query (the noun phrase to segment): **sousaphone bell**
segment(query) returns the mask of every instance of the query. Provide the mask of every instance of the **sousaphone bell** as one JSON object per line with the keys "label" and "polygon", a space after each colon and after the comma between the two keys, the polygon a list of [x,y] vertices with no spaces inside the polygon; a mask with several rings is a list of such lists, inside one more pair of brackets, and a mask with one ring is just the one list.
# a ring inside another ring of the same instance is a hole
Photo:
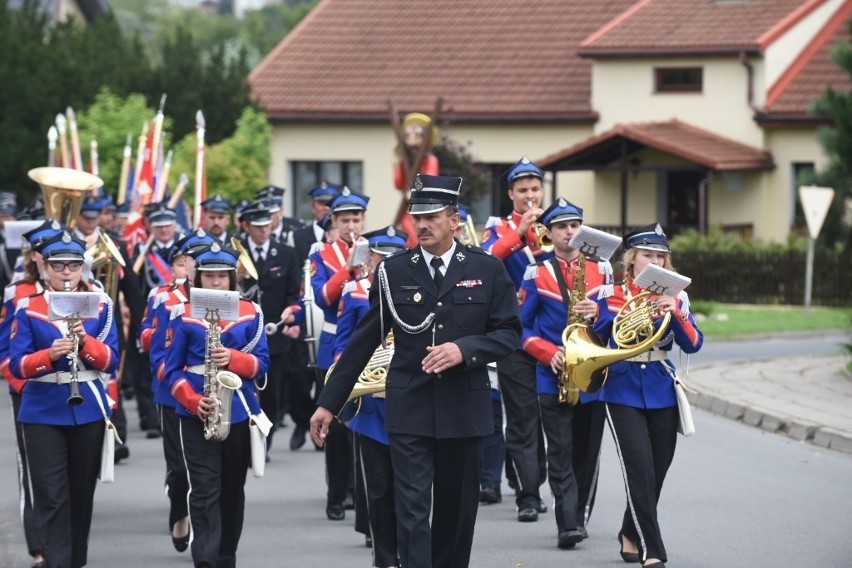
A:
{"label": "sousaphone bell", "polygon": [[81,209],[82,203],[87,194],[103,186],[103,180],[99,177],[84,171],[67,168],[55,167],[40,167],[29,170],[28,176],[40,186],[42,191],[46,219],[54,219],[71,228],[76,226],[77,217]]}

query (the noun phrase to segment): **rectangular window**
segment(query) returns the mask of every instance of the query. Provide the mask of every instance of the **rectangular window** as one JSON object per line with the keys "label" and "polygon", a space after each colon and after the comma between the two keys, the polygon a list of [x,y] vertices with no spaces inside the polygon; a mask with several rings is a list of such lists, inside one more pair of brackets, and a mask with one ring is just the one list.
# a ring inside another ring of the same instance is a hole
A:
{"label": "rectangular window", "polygon": [[359,161],[333,162],[311,161],[291,161],[292,180],[291,209],[295,217],[308,221],[314,220],[310,208],[310,190],[324,182],[337,186],[348,186],[351,190],[363,193],[363,164]]}
{"label": "rectangular window", "polygon": [[687,92],[696,93],[701,93],[703,86],[703,68],[699,67],[659,67],[654,69],[654,83],[655,87],[654,92],[659,93],[683,93]]}

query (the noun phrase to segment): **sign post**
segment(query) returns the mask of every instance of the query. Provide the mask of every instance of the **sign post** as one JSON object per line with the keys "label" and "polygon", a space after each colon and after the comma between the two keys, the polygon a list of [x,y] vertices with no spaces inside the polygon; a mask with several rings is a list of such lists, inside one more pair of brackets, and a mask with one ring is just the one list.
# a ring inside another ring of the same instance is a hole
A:
{"label": "sign post", "polygon": [[814,186],[799,186],[799,194],[808,228],[809,234],[806,264],[806,279],[804,305],[806,314],[809,314],[812,296],[813,263],[814,257],[814,245],[834,197],[834,190],[830,188]]}

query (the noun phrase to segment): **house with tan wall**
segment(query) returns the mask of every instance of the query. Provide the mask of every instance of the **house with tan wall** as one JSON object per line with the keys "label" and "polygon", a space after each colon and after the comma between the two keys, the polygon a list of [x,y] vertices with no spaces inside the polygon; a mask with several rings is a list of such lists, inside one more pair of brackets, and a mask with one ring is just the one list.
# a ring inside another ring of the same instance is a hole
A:
{"label": "house with tan wall", "polygon": [[832,44],[848,40],[852,3],[847,0],[567,0],[524,3],[476,0],[323,0],[251,74],[253,94],[267,112],[273,128],[271,183],[289,188],[289,214],[308,218],[307,192],[321,181],[344,184],[370,195],[368,229],[391,223],[404,195],[393,186],[395,135],[390,123],[390,101],[402,112],[430,112],[441,99],[440,132],[467,147],[491,179],[487,194],[470,204],[478,226],[489,216],[508,214],[503,172],[525,154],[550,172],[546,185],[550,200],[561,194],[584,208],[587,223],[616,232],[657,220],[673,231],[716,224],[764,240],[782,241],[797,224],[796,175],[825,164],[815,131],[826,122],[808,114],[811,103],[828,87],[848,90],[852,83],[829,59]]}

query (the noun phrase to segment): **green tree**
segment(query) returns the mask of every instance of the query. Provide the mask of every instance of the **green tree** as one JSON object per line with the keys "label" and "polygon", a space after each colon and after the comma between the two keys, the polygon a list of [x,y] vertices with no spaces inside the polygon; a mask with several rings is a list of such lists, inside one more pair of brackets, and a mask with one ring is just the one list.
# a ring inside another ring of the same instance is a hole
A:
{"label": "green tree", "polygon": [[[820,235],[820,243],[825,246],[832,247],[839,244],[844,246],[844,254],[848,260],[852,255],[852,230],[843,220],[848,201],[852,198],[852,91],[839,91],[829,88],[813,106],[814,113],[830,117],[832,121],[831,126],[820,129],[818,136],[829,159],[827,167],[818,173],[815,181],[821,185],[834,187],[836,194]],[[833,47],[832,56],[834,61],[852,80],[852,43],[848,40]],[[852,22],[848,33],[852,36]]]}

